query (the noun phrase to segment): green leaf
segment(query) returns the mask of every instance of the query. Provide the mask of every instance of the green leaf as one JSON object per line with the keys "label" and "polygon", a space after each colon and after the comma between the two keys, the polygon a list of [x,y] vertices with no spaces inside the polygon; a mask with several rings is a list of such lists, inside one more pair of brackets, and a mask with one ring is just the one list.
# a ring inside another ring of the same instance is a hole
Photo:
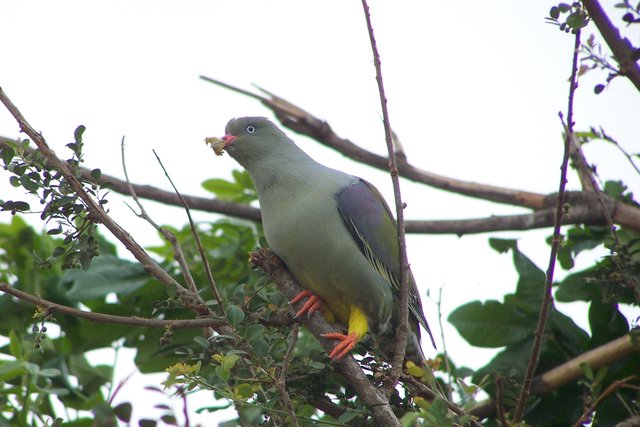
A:
{"label": "green leaf", "polygon": [[77,144],[82,144],[82,138],[84,131],[85,133],[86,128],[84,125],[80,125],[75,129],[74,134],[74,139]]}
{"label": "green leaf", "polygon": [[10,361],[8,362],[0,362],[0,382],[7,382],[24,375],[28,372],[23,362]]}
{"label": "green leaf", "polygon": [[512,248],[513,254],[513,261],[519,276],[516,291],[516,296],[530,308],[535,311],[538,311],[542,301],[546,278],[546,274],[533,263],[528,257],[518,250],[517,245]]}
{"label": "green leaf", "polygon": [[97,168],[95,169],[93,169],[90,174],[96,181],[100,180],[101,174],[101,169]]}
{"label": "green leaf", "polygon": [[5,167],[9,165],[14,157],[15,157],[15,151],[12,147],[6,146],[4,146],[0,151],[0,156],[2,159],[5,166]]}
{"label": "green leaf", "polygon": [[20,177],[20,182],[23,188],[32,193],[34,193],[40,188],[37,182],[34,181],[30,175],[31,174],[26,174]]}
{"label": "green leaf", "polygon": [[209,347],[209,343],[207,339],[202,336],[198,335],[200,336],[196,336],[193,338],[195,342],[199,344],[200,346],[204,348],[208,348]]}
{"label": "green leaf", "polygon": [[233,304],[229,304],[226,310],[226,316],[228,321],[230,325],[236,328],[241,324],[245,317],[245,315],[241,308]]}
{"label": "green leaf", "polygon": [[551,8],[549,13],[550,17],[557,20],[558,19],[560,14],[560,9],[556,6],[551,7]]}
{"label": "green leaf", "polygon": [[614,302],[605,302],[600,298],[594,298],[591,303],[589,309],[589,323],[592,334],[590,347],[596,347],[606,343],[628,333],[629,329],[629,325],[626,318],[620,312],[618,308],[618,304]]}
{"label": "green leaf", "polygon": [[596,284],[589,281],[588,279],[594,277],[595,273],[595,268],[591,268],[586,270],[568,275],[559,285],[555,294],[555,299],[560,302],[590,301],[599,296],[600,292]]}
{"label": "green leaf", "polygon": [[512,249],[517,248],[517,240],[513,239],[509,239],[489,238],[489,244],[492,248],[500,253],[505,253]]}
{"label": "green leaf", "polygon": [[57,377],[61,375],[61,371],[59,369],[51,368],[44,368],[39,371],[39,375],[45,377],[49,377],[49,378],[53,377]]}
{"label": "green leaf", "polygon": [[476,301],[466,304],[454,310],[450,315],[448,319],[456,328],[461,335],[473,346],[494,348],[518,343],[532,336],[536,325],[536,319],[522,314],[510,305],[506,305],[494,300],[490,300],[483,303]]}
{"label": "green leaf", "polygon": [[244,383],[243,383],[236,385],[234,388],[234,393],[236,398],[241,400],[245,400],[249,398],[254,394],[253,388],[250,384]]}
{"label": "green leaf", "polygon": [[269,346],[265,339],[261,337],[260,337],[256,339],[251,343],[252,350],[256,356],[261,357],[266,355],[269,351]]}
{"label": "green leaf", "polygon": [[228,381],[231,375],[231,374],[230,370],[225,369],[221,366],[217,366],[215,369],[215,372],[218,377],[219,378],[224,381]]}
{"label": "green leaf", "polygon": [[249,342],[254,341],[252,340],[256,339],[264,334],[265,327],[261,324],[253,324],[248,327],[244,335],[245,339]]}
{"label": "green leaf", "polygon": [[9,340],[10,338],[9,349],[11,354],[15,359],[20,360],[22,359],[22,346],[21,341],[15,331],[11,330],[9,333]]}
{"label": "green leaf", "polygon": [[219,198],[225,200],[230,200],[236,197],[243,189],[235,183],[219,178],[212,178],[206,180],[202,183],[202,187],[206,190],[215,194]]}
{"label": "green leaf", "polygon": [[109,294],[114,293],[121,297],[130,294],[143,286],[149,278],[140,264],[120,259],[112,255],[102,255],[95,258],[87,271],[77,270],[67,271],[60,282],[72,284],[65,296],[72,302],[79,302],[102,298]]}
{"label": "green leaf", "polygon": [[21,186],[20,178],[17,176],[11,176],[9,180],[11,185],[16,188]]}
{"label": "green leaf", "polygon": [[582,11],[578,11],[571,14],[567,17],[566,23],[573,29],[580,29],[586,26],[588,23],[586,16]]}
{"label": "green leaf", "polygon": [[404,414],[400,420],[401,424],[402,427],[412,427],[416,425],[416,422],[420,415],[416,412],[408,412]]}
{"label": "green leaf", "polygon": [[571,10],[571,5],[566,3],[562,3],[558,4],[558,7],[562,13],[565,13]]}
{"label": "green leaf", "polygon": [[125,402],[118,405],[114,408],[114,412],[116,416],[119,420],[127,423],[130,422],[132,413],[132,407],[131,403],[127,402]]}
{"label": "green leaf", "polygon": [[359,412],[351,411],[348,410],[343,413],[342,413],[338,419],[338,422],[345,425],[360,415],[360,413]]}
{"label": "green leaf", "polygon": [[240,358],[240,356],[236,354],[226,354],[223,359],[221,364],[224,370],[231,370],[235,366],[237,362]]}

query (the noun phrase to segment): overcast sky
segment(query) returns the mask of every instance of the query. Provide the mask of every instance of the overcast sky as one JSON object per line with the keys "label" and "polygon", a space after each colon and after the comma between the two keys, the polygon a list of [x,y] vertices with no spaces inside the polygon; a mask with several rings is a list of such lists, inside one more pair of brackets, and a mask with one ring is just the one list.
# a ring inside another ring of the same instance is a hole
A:
{"label": "overcast sky", "polygon": [[[231,169],[238,167],[229,156],[215,157],[202,141],[207,136],[222,136],[226,122],[234,116],[271,115],[258,102],[199,80],[201,73],[250,90],[253,82],[327,120],[337,133],[372,151],[386,152],[370,49],[360,1],[156,1],[33,1],[27,2],[8,0],[1,3],[0,85],[32,124],[62,156],[76,126],[85,124],[86,165],[120,177],[120,139],[126,137],[129,171],[132,181],[169,189],[151,151],[155,147],[182,193],[209,196],[199,184],[210,177],[228,177]],[[402,142],[411,163],[429,171],[456,178],[547,194],[557,190],[562,150],[561,126],[557,112],[566,108],[573,38],[543,21],[554,2],[477,2],[371,1],[371,10],[381,56],[392,125]],[[516,277],[510,257],[493,252],[486,243],[489,236],[520,238],[520,248],[545,270],[549,251],[544,239],[551,230],[527,233],[511,232],[466,236],[408,236],[409,257],[424,299],[427,288],[434,295],[443,286],[443,316],[469,300],[499,299],[514,289]],[[640,103],[637,91],[626,79],[617,78],[603,94],[595,97],[592,88],[607,77],[598,71],[586,74],[577,93],[575,118],[578,131],[599,125],[631,152],[640,151]],[[525,212],[519,209],[461,197],[404,181],[403,192],[409,219],[452,219]],[[354,163],[306,138],[290,134],[304,149],[321,162],[371,180],[392,201],[389,175]],[[615,148],[602,143],[587,145],[585,152],[603,179],[622,179],[638,193],[638,177]],[[471,349],[450,325],[444,324],[447,343],[455,362],[476,368],[485,364],[496,351]],[[109,203],[114,217],[144,245],[157,244],[156,234],[132,215],[115,194]],[[186,222],[181,211],[148,203],[157,222],[179,226]],[[8,112],[0,110],[0,136],[23,137]],[[583,305],[565,308],[586,329],[586,313]],[[425,300],[428,321],[436,325],[435,305]],[[578,265],[588,266],[601,252],[582,255]],[[572,172],[568,188],[579,189],[579,183]],[[8,176],[0,181],[3,193],[9,189]],[[213,220],[215,215],[199,214],[199,220]]]}

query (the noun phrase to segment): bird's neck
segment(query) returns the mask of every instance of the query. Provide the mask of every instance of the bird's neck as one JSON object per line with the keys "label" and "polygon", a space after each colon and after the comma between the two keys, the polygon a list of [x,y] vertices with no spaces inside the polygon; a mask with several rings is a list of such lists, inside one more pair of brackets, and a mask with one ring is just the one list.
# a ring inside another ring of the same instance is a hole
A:
{"label": "bird's neck", "polygon": [[299,189],[304,192],[305,182],[309,181],[320,170],[326,169],[323,165],[319,164],[304,152],[292,143],[293,147],[289,147],[285,150],[275,150],[261,160],[258,164],[246,166],[256,187],[258,194],[264,194],[285,189],[288,193],[295,189]]}

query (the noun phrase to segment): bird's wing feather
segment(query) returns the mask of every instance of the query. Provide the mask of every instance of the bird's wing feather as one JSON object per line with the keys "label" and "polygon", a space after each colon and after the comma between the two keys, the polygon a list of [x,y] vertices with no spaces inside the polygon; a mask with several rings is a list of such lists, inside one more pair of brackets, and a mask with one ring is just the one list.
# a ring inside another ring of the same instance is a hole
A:
{"label": "bird's wing feather", "polygon": [[[395,294],[399,296],[400,292],[400,265],[396,223],[390,210],[383,197],[375,187],[363,179],[356,179],[352,184],[346,187],[338,193],[337,198],[339,211],[347,227],[368,261],[393,289]],[[416,285],[409,271],[409,309],[418,322],[432,335],[423,312]]]}

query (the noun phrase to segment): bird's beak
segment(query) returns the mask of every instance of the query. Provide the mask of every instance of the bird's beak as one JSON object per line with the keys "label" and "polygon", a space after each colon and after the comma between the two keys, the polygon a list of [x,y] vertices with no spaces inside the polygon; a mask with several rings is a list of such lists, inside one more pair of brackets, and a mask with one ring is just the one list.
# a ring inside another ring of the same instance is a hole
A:
{"label": "bird's beak", "polygon": [[232,143],[237,137],[228,133],[221,138],[224,143],[224,145],[225,147]]}
{"label": "bird's beak", "polygon": [[225,148],[234,141],[237,137],[230,134],[226,134],[221,138],[215,137],[211,137],[205,138],[205,143],[211,145],[216,155],[220,156]]}

